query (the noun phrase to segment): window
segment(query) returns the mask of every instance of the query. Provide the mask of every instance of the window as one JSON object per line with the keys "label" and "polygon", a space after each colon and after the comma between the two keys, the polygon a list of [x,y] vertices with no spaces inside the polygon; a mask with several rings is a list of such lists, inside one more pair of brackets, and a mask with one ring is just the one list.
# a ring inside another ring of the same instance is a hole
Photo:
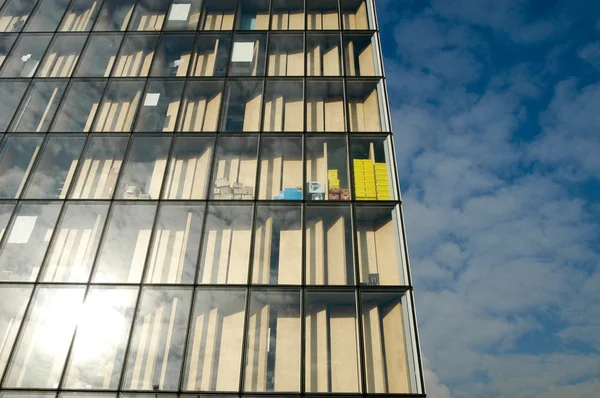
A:
{"label": "window", "polygon": [[194,40],[194,35],[181,35],[168,34],[163,35],[158,46],[150,75],[153,76],[186,76],[191,62],[191,57]]}
{"label": "window", "polygon": [[204,0],[204,11],[200,25],[200,29],[205,30],[232,30],[233,28],[236,5],[236,0]]}
{"label": "window", "polygon": [[0,131],[5,131],[7,128],[11,120],[14,113],[20,102],[21,98],[26,90],[29,83],[25,81],[0,81],[0,91],[5,94],[0,97]]}
{"label": "window", "polygon": [[341,76],[341,62],[340,39],[338,34],[308,34],[306,39],[307,53],[307,75],[312,76]]}
{"label": "window", "polygon": [[167,132],[175,130],[176,123],[183,90],[184,82],[176,81],[150,80],[147,85],[146,90],[140,111],[135,131],[150,132]]}
{"label": "window", "polygon": [[302,278],[302,213],[300,205],[271,205],[259,204],[257,210],[254,237],[254,255],[252,271],[252,284],[285,284],[300,285]]}
{"label": "window", "polygon": [[100,31],[125,31],[132,15],[135,4],[135,0],[106,0],[98,18],[98,21],[93,30]]}
{"label": "window", "polygon": [[244,391],[261,392],[296,392],[300,390],[300,293],[299,289],[281,290],[272,290],[252,289],[250,296],[249,314],[247,332],[247,346]]}
{"label": "window", "polygon": [[208,212],[201,250],[201,258],[198,279],[198,284],[246,284],[248,280],[248,270],[250,255],[250,247],[253,210],[251,204],[209,204]]}
{"label": "window", "polygon": [[157,136],[138,136],[133,137],[132,146],[127,158],[124,171],[121,177],[116,197],[121,199],[159,199],[165,170],[167,162],[167,158],[171,141],[171,137]]}
{"label": "window", "polygon": [[65,90],[67,83],[66,81],[37,80],[33,82],[32,87],[26,95],[22,102],[21,107],[17,112],[10,129],[11,131],[24,132],[43,132],[48,131],[51,122],[56,112],[59,103]]}
{"label": "window", "polygon": [[247,34],[236,34],[234,38],[232,54],[231,55],[229,70],[229,75],[234,76],[264,76],[265,72],[266,46],[266,34]]}
{"label": "window", "polygon": [[23,28],[36,4],[38,0],[10,0],[0,15],[0,32],[20,32]]}
{"label": "window", "polygon": [[155,230],[152,247],[150,253],[146,278],[146,283],[194,283],[195,274],[204,215],[204,205],[187,203],[163,204],[160,208],[158,220]]}
{"label": "window", "polygon": [[7,61],[5,63],[1,75],[3,77],[33,77],[36,71],[48,45],[51,41],[52,35],[22,35],[16,45]]}
{"label": "window", "polygon": [[141,278],[150,241],[152,227],[156,210],[156,203],[118,203],[113,206],[110,220],[107,226],[103,243],[94,277],[94,283],[139,283]]}
{"label": "window", "polygon": [[0,155],[0,198],[18,198],[24,187],[25,181],[31,170],[41,146],[44,137],[39,136],[21,135],[9,135],[5,140]]}
{"label": "window", "polygon": [[54,227],[62,206],[61,202],[39,202],[31,203],[28,202],[21,204],[8,229],[8,235],[0,250],[0,281],[11,281],[34,282],[37,278],[38,273],[47,248],[54,231]]}
{"label": "window", "polygon": [[340,80],[310,80],[307,82],[306,95],[307,132],[320,132],[324,131],[331,132],[340,132],[345,130],[345,120],[343,94],[343,82]]}
{"label": "window", "polygon": [[218,141],[216,153],[216,158],[213,175],[211,194],[210,198],[217,200],[254,200],[256,179],[257,161],[258,138],[255,134],[250,136],[231,136],[221,137]]}
{"label": "window", "polygon": [[24,197],[30,199],[65,199],[75,172],[81,152],[85,142],[85,137],[81,136],[50,135],[43,150],[41,157],[31,178]]}
{"label": "window", "polygon": [[375,34],[344,34],[343,40],[344,42],[344,62],[347,76],[380,76],[381,72],[375,51],[376,45],[376,39]]}
{"label": "window", "polygon": [[207,189],[209,185],[209,175],[212,163],[212,154],[215,141],[215,136],[202,137],[194,136],[186,137],[178,136],[169,163],[169,169],[167,173],[166,185],[163,194],[163,199],[206,199],[207,195]]}
{"label": "window", "polygon": [[267,30],[269,26],[269,0],[238,0],[238,13],[236,21],[236,29],[241,30]]}
{"label": "window", "polygon": [[307,199],[312,200],[324,200],[339,201],[350,200],[350,189],[347,159],[346,139],[342,137],[328,136],[324,137],[312,136],[306,138],[306,167]]}
{"label": "window", "polygon": [[308,30],[339,30],[339,21],[338,0],[306,0]]}
{"label": "window", "polygon": [[189,391],[237,391],[239,387],[239,373],[241,362],[243,329],[245,314],[245,289],[237,288],[218,289],[200,288],[196,293],[194,308],[188,342],[185,377],[182,389]]}
{"label": "window", "polygon": [[134,118],[141,99],[145,81],[126,81],[112,80],[109,84],[106,95],[100,108],[98,115],[95,120],[94,131],[115,132],[124,132],[132,130]]}
{"label": "window", "polygon": [[0,374],[2,374],[5,368],[18,331],[23,318],[27,303],[32,291],[32,287],[25,285],[14,285],[4,284],[0,286],[0,335],[4,336],[0,349]]}
{"label": "window", "polygon": [[102,4],[102,0],[74,0],[66,14],[63,18],[63,22],[60,28],[60,31],[90,31],[99,12]]}
{"label": "window", "polygon": [[273,80],[266,81],[265,100],[265,105],[263,125],[263,131],[271,132],[292,131],[302,131],[304,122],[303,108],[303,82],[300,80],[296,81],[290,80],[283,81]]}
{"label": "window", "polygon": [[65,132],[90,132],[92,123],[96,114],[106,83],[102,80],[80,81],[74,80],[70,87],[65,100],[59,111],[51,128],[52,131]]}
{"label": "window", "polygon": [[339,206],[310,206],[306,207],[305,237],[306,241],[306,285],[355,285],[353,261],[352,228],[350,210],[349,205]]}
{"label": "window", "polygon": [[140,307],[136,316],[133,338],[128,356],[127,366],[124,383],[124,388],[134,390],[173,390],[178,388],[192,295],[191,289],[166,288],[145,288],[142,292]]}
{"label": "window", "polygon": [[[84,52],[80,63],[75,73],[75,76],[82,77],[109,77],[122,39],[122,35],[116,34],[92,34],[89,38],[89,42]],[[121,72],[124,68],[124,65],[120,66]]]}
{"label": "window", "polygon": [[37,9],[26,27],[25,31],[30,32],[52,32],[56,30],[70,1],[68,0],[41,0]]}
{"label": "window", "polygon": [[57,388],[77,321],[77,315],[81,309],[85,287],[39,287],[36,292],[31,310],[27,317],[11,363],[7,370],[4,386],[16,388]]}
{"label": "window", "polygon": [[357,200],[389,200],[396,199],[397,197],[391,148],[390,147],[390,137],[382,138],[377,137],[369,138],[352,137],[350,141],[352,160],[352,165],[354,180],[353,190]]}
{"label": "window", "polygon": [[130,25],[129,30],[146,31],[161,31],[167,11],[169,7],[170,0],[139,0],[135,10],[131,26]]}
{"label": "window", "polygon": [[181,109],[182,115],[180,122],[179,131],[192,132],[213,132],[217,131],[219,117],[219,113],[221,106],[224,82],[217,80],[191,80],[187,82],[186,92],[183,99],[183,105]]}
{"label": "window", "polygon": [[196,52],[194,56],[193,76],[225,76],[229,59],[230,48],[231,44],[231,38],[229,34],[206,34],[202,33],[197,35],[196,46]]}
{"label": "window", "polygon": [[155,51],[154,52],[158,39],[158,35],[131,35],[126,37],[118,57],[116,65],[112,73],[113,76],[120,77],[137,77],[148,76]]}
{"label": "window", "polygon": [[0,36],[0,68],[3,63],[7,55],[10,51],[18,36],[16,35],[4,35]]}
{"label": "window", "polygon": [[15,202],[4,202],[0,204],[0,240],[3,236],[11,216],[15,207]]}
{"label": "window", "polygon": [[45,282],[75,282],[84,283],[88,281],[108,212],[108,203],[67,202],[63,217],[58,226],[42,272],[41,280]]}
{"label": "window", "polygon": [[302,137],[297,137],[263,136],[260,165],[259,194],[259,200],[302,200],[303,195],[302,182],[303,167],[302,156]]}
{"label": "window", "polygon": [[86,152],[82,160],[78,175],[75,179],[75,183],[74,188],[71,193],[71,198],[76,199],[108,199],[112,198],[113,193],[129,140],[127,136],[112,136],[92,136]]}
{"label": "window", "polygon": [[222,117],[221,129],[226,132],[255,131],[259,131],[260,125],[262,102],[262,93],[263,85],[262,81],[256,80],[228,80],[225,92],[225,99]]}
{"label": "window", "polygon": [[86,36],[74,35],[61,35],[57,36],[47,53],[38,74],[39,77],[70,77],[74,70],[86,40]]}
{"label": "window", "polygon": [[347,88],[350,131],[355,132],[372,132],[387,131],[384,124],[385,120],[380,103],[380,82],[376,81],[354,81],[348,81]]}
{"label": "window", "polygon": [[305,23],[304,22],[304,4],[303,0],[272,0],[271,6],[272,10],[271,30],[304,30]]}
{"label": "window", "polygon": [[306,356],[305,381],[306,391],[315,392],[360,392],[360,375],[356,305],[355,292],[314,291],[306,290],[306,299],[305,325],[306,331]]}
{"label": "window", "polygon": [[366,30],[371,29],[369,14],[367,11],[367,0],[341,0],[342,14],[343,29],[348,30],[356,29],[357,30]]}
{"label": "window", "polygon": [[196,30],[199,22],[202,2],[202,0],[174,0],[171,6],[167,19],[166,30]]}
{"label": "window", "polygon": [[269,57],[268,76],[304,76],[304,39],[303,35],[295,34],[271,34],[269,45]]}

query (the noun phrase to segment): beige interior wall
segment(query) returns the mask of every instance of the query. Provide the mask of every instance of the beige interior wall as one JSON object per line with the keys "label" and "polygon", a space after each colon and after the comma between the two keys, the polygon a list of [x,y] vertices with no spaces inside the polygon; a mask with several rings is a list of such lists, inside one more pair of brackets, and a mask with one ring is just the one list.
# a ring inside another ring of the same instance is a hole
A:
{"label": "beige interior wall", "polygon": [[340,76],[340,49],[338,44],[331,47],[324,47],[320,45],[316,45],[307,51],[307,63],[308,75],[313,76]]}
{"label": "beige interior wall", "polygon": [[375,132],[382,131],[377,89],[374,89],[366,96],[361,100],[354,98],[349,101],[350,123],[350,127],[351,131],[360,131]]}
{"label": "beige interior wall", "polygon": [[309,11],[307,17],[307,26],[308,30],[339,30],[339,24],[338,15],[337,11],[317,11]]}
{"label": "beige interior wall", "polygon": [[226,12],[217,12],[209,11],[205,13],[204,21],[202,25],[204,30],[232,30],[234,21],[234,11]]}
{"label": "beige interior wall", "polygon": [[131,131],[134,117],[141,95],[141,91],[137,91],[135,95],[131,101],[113,102],[107,98],[102,105],[95,126],[94,131],[105,132],[114,132]]}
{"label": "beige interior wall", "polygon": [[146,50],[140,50],[135,53],[129,54],[126,53],[119,55],[115,69],[113,73],[113,77],[139,77],[148,75],[154,54],[154,51],[149,52]]}
{"label": "beige interior wall", "polygon": [[258,225],[255,231],[253,271],[253,283],[258,284],[268,284],[270,280],[271,256],[271,246],[273,241],[272,236],[272,226],[273,220],[270,216],[265,222],[264,225]]}
{"label": "beige interior wall", "polygon": [[327,308],[325,304],[311,306],[310,312],[307,311],[305,318],[305,326],[306,330],[305,337],[305,353],[306,357],[305,372],[305,382],[306,390],[312,392],[329,391],[329,383],[328,370],[329,366],[328,349],[328,340],[327,335],[328,323]]}
{"label": "beige interior wall", "polygon": [[294,94],[287,96],[283,94],[273,96],[266,101],[265,105],[263,127],[263,131],[273,132],[290,131],[303,131],[303,101]]}
{"label": "beige interior wall", "polygon": [[342,16],[344,28],[345,29],[369,30],[368,21],[366,3],[363,1],[359,7],[355,11],[348,10],[344,10]]}
{"label": "beige interior wall", "polygon": [[216,60],[219,49],[220,43],[220,39],[215,39],[213,48],[209,49],[202,49],[198,51],[195,57],[195,63],[194,76],[214,76],[216,69]]}
{"label": "beige interior wall", "polygon": [[199,283],[240,284],[246,284],[250,250],[250,227],[245,225],[235,225],[234,223],[233,227],[220,229],[209,229],[206,233],[206,241],[201,271],[199,277]]}
{"label": "beige interior wall", "polygon": [[209,132],[213,132],[217,130],[218,116],[221,103],[222,94],[220,91],[218,94],[211,96],[206,96],[196,97],[193,99],[185,98],[183,106],[183,122],[182,131]]}
{"label": "beige interior wall", "polygon": [[384,338],[386,359],[385,363],[388,374],[388,391],[391,393],[410,393],[409,372],[408,360],[406,348],[406,339],[403,318],[403,311],[400,301],[390,304],[382,308],[383,318]]}
{"label": "beige interior wall", "polygon": [[147,280],[152,283],[181,283],[183,268],[186,254],[188,250],[188,242],[193,213],[189,212],[186,220],[185,225],[180,225],[178,229],[160,229],[156,230],[153,248],[150,257]]}
{"label": "beige interior wall", "polygon": [[311,98],[307,98],[307,131],[321,131],[336,132],[344,130],[344,118],[343,101],[341,97],[328,98],[326,99],[313,97]]}
{"label": "beige interior wall", "polygon": [[185,153],[180,156],[175,155],[171,159],[169,173],[166,184],[164,196],[169,199],[204,199],[208,180],[208,173],[212,151],[212,147],[207,147],[203,152],[196,155]]}
{"label": "beige interior wall", "polygon": [[79,58],[79,53],[61,53],[53,52],[48,54],[40,72],[40,77],[70,77]]}
{"label": "beige interior wall", "polygon": [[111,197],[113,192],[120,168],[122,163],[122,159],[107,158],[109,159],[93,159],[89,158],[84,160],[72,195],[75,199],[107,199]]}
{"label": "beige interior wall", "polygon": [[161,30],[165,19],[165,13],[161,13],[159,14],[147,14],[143,15],[139,18],[139,22],[131,27],[131,30],[146,31],[156,31]]}
{"label": "beige interior wall", "polygon": [[306,280],[307,284],[317,284],[344,285],[347,283],[346,266],[346,261],[345,222],[343,217],[339,217],[338,219],[331,223],[320,220],[315,222],[307,220],[306,235]]}
{"label": "beige interior wall", "polygon": [[101,6],[101,1],[94,1],[91,7],[81,13],[71,11],[64,17],[62,26],[60,30],[63,31],[80,31],[89,30],[93,22],[91,18],[93,17],[95,10]]}
{"label": "beige interior wall", "polygon": [[260,310],[255,312],[250,316],[248,325],[247,354],[244,387],[245,391],[266,391],[267,363],[267,358],[268,352],[267,348],[269,336],[270,304],[266,304]]}
{"label": "beige interior wall", "polygon": [[28,15],[8,15],[0,17],[0,32],[13,32],[16,24],[20,23],[24,24],[28,19]]}
{"label": "beige interior wall", "polygon": [[295,11],[277,10],[273,10],[272,21],[272,30],[304,30],[304,15],[303,11]]}
{"label": "beige interior wall", "polygon": [[336,308],[331,313],[329,320],[331,364],[330,368],[331,376],[331,392],[356,392],[360,391],[360,387],[359,382],[361,377],[358,358],[356,326],[356,316],[353,308]]}
{"label": "beige interior wall", "polygon": [[391,285],[398,285],[401,283],[400,272],[400,263],[397,254],[397,244],[396,233],[392,219],[389,219],[388,221],[378,226],[375,232],[377,262],[380,275],[380,280],[382,284]]}
{"label": "beige interior wall", "polygon": [[247,132],[250,131],[259,131],[260,129],[261,106],[262,102],[262,94],[257,94],[247,101],[245,106],[245,110],[243,126],[243,131]]}

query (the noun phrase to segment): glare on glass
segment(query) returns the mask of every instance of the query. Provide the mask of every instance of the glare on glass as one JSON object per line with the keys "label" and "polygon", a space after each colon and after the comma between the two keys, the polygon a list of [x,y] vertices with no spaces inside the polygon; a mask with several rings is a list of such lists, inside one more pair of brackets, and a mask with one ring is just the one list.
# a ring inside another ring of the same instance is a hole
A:
{"label": "glare on glass", "polygon": [[1,74],[2,77],[33,77],[38,67],[47,47],[51,40],[52,35],[22,35],[12,51],[10,56],[4,65]]}
{"label": "glare on glass", "polygon": [[351,194],[349,180],[347,151],[345,138],[338,136],[327,136],[323,137],[315,136],[311,136],[306,138],[306,169],[307,199],[314,200],[347,201],[351,199]]}
{"label": "glare on glass", "polygon": [[67,82],[63,81],[36,80],[22,102],[20,109],[17,111],[10,130],[20,132],[43,132],[48,131],[51,122],[56,112],[59,103],[66,88]]}
{"label": "glare on glass", "polygon": [[260,204],[257,208],[254,230],[254,255],[252,269],[252,284],[287,284],[300,285],[302,278],[302,211],[300,205],[264,205]]}
{"label": "glare on glass", "polygon": [[210,198],[217,200],[250,200],[254,199],[255,194],[258,142],[258,136],[254,135],[247,135],[245,136],[221,136],[217,142],[216,157],[213,173]]}
{"label": "glare on glass", "polygon": [[102,5],[102,0],[73,0],[69,9],[63,18],[62,24],[59,30],[62,31],[90,31],[93,25]]}
{"label": "glare on glass", "polygon": [[23,190],[26,179],[31,171],[33,165],[41,147],[43,137],[39,136],[19,135],[9,135],[5,140],[0,155],[0,198],[18,198]]}
{"label": "glare on glass", "polygon": [[94,27],[94,31],[125,31],[126,29],[134,9],[136,1],[134,0],[106,0],[100,13],[97,22]]}
{"label": "glare on glass", "polygon": [[85,287],[38,287],[33,300],[32,307],[26,319],[11,362],[7,370],[4,386],[18,388],[57,388],[81,308],[84,294]]}
{"label": "glare on glass", "polygon": [[268,76],[304,76],[304,36],[300,34],[271,34],[269,39]]}
{"label": "glare on glass", "polygon": [[341,206],[306,206],[306,216],[305,232],[306,246],[306,284],[313,285],[354,285],[355,277],[354,273],[351,217],[349,204]]}
{"label": "glare on glass", "polygon": [[128,155],[123,174],[121,177],[116,197],[122,199],[159,199],[171,141],[171,137],[151,136],[138,136],[133,139],[132,146]]}
{"label": "glare on glass", "polygon": [[134,130],[142,132],[170,132],[175,130],[175,128],[183,90],[184,82],[177,81],[150,80],[147,85],[146,89],[140,109],[137,123]]}
{"label": "glare on glass", "polygon": [[180,119],[178,130],[188,132],[213,132],[217,131],[219,115],[221,104],[224,84],[223,81],[204,80],[200,81],[189,80],[187,84],[185,93],[183,99],[183,104],[181,110],[182,115]]}
{"label": "glare on glass", "polygon": [[275,136],[268,136],[264,135],[262,141],[261,156],[260,163],[259,194],[258,198],[261,200],[302,200],[303,196],[303,186],[302,137],[287,137],[283,138]]}
{"label": "glare on glass", "polygon": [[105,81],[89,81],[74,81],[71,85],[67,93],[64,101],[59,111],[51,128],[52,131],[63,132],[89,132],[100,102],[106,83]]}
{"label": "glare on glass", "polygon": [[239,387],[240,368],[241,362],[246,290],[241,288],[211,289],[197,289],[189,336],[183,389],[189,391],[237,391]]}
{"label": "glare on glass", "polygon": [[89,144],[81,163],[78,174],[75,180],[74,187],[71,193],[71,198],[78,199],[109,199],[112,197],[122,164],[129,139],[127,136],[92,136]]}
{"label": "glare on glass", "polygon": [[133,337],[128,355],[124,384],[124,389],[131,390],[174,390],[178,388],[192,295],[191,289],[163,288],[145,288],[142,292],[140,307],[136,315]]}
{"label": "glare on glass", "polygon": [[84,283],[88,281],[108,212],[109,204],[105,202],[68,202],[56,232],[42,272],[41,280],[45,282],[75,282]]}
{"label": "glare on glass", "polygon": [[303,85],[302,81],[284,81],[270,80],[266,82],[263,124],[263,131],[272,132],[277,132],[302,131],[304,127]]}
{"label": "glare on glass", "polygon": [[166,34],[162,36],[157,48],[150,75],[153,76],[176,76],[181,77],[186,75],[191,62],[191,58],[194,41],[194,34],[179,35],[173,34]]}
{"label": "glare on glass", "polygon": [[32,282],[36,280],[47,248],[53,234],[55,225],[63,203],[57,202],[22,203],[8,228],[7,236],[0,249],[0,281],[27,281]]}
{"label": "glare on glass", "polygon": [[29,17],[37,2],[37,0],[9,0],[0,15],[0,32],[20,32],[25,25]]}
{"label": "glare on glass", "polygon": [[165,188],[163,194],[163,199],[205,199],[207,195],[206,192],[209,185],[209,175],[215,138],[214,136],[200,137],[196,136],[192,137],[188,137],[178,136],[176,140],[173,151],[170,158]]}
{"label": "glare on glass", "polygon": [[156,203],[117,203],[113,207],[110,219],[106,228],[104,241],[97,262],[94,278],[95,283],[139,283],[142,275],[148,250],[156,209]]}
{"label": "glare on glass", "polygon": [[75,76],[80,77],[108,77],[110,74],[115,61],[118,50],[123,36],[119,34],[92,34],[81,58],[81,60],[75,72]]}
{"label": "glare on glass", "polygon": [[123,81],[113,80],[110,84],[94,123],[93,131],[110,132],[118,132],[131,131],[133,126],[134,118],[141,99],[145,81]]}
{"label": "glare on glass", "polygon": [[7,128],[13,116],[28,85],[28,82],[18,81],[10,81],[0,82],[0,92],[4,93],[0,99],[0,131],[5,131]]}
{"label": "glare on glass", "polygon": [[300,316],[300,293],[299,289],[287,290],[265,290],[253,289],[251,292],[248,319],[244,391],[261,392],[298,392],[300,388],[300,331],[301,327]]}
{"label": "glare on glass", "polygon": [[119,77],[141,77],[148,76],[158,40],[158,35],[130,35],[125,38],[114,68],[112,72],[112,76]]}
{"label": "glare on glass", "polygon": [[0,286],[0,333],[3,337],[0,346],[0,374],[2,374],[7,363],[11,350],[16,339],[19,327],[23,318],[27,303],[32,292],[32,287],[25,285],[16,285],[4,284]]}
{"label": "glare on glass", "polygon": [[169,7],[170,0],[139,0],[134,12],[134,15],[129,30],[140,31],[159,31],[161,30],[165,20],[165,16]]}
{"label": "glare on glass", "polygon": [[69,0],[41,0],[37,9],[34,13],[24,31],[31,32],[52,32],[56,30],[66,9],[70,2]]}
{"label": "glare on glass", "polygon": [[201,250],[201,256],[198,274],[198,284],[246,284],[248,280],[248,271],[250,251],[251,232],[253,209],[251,204],[242,204],[234,205],[222,204],[209,205]]}
{"label": "glare on glass", "polygon": [[114,287],[105,288],[93,286],[85,299],[78,324],[76,336],[68,364],[64,386],[68,388],[85,389],[117,389],[125,354],[125,350],[133,316],[134,309],[138,292],[138,288]]}
{"label": "glare on glass", "polygon": [[154,229],[154,236],[152,246],[149,253],[148,269],[146,275],[146,283],[194,283],[195,274],[204,216],[204,204],[180,203],[165,204],[160,207],[157,224]]}

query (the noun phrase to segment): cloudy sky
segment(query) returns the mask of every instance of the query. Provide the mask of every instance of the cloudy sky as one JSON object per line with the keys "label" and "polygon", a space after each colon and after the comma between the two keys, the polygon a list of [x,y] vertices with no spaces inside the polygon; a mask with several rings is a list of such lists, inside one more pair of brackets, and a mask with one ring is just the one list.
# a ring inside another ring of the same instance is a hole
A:
{"label": "cloudy sky", "polygon": [[377,0],[409,243],[428,393],[431,398],[462,397],[559,397],[598,398],[600,389],[600,119],[600,2],[593,0],[551,0],[529,1],[493,0]]}

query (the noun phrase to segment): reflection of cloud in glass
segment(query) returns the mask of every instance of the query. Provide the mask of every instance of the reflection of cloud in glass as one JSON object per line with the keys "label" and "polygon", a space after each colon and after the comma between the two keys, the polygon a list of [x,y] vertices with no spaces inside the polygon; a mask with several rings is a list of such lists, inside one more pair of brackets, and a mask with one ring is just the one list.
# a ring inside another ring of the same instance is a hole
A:
{"label": "reflection of cloud in glass", "polygon": [[22,190],[26,176],[26,172],[35,159],[40,148],[43,138],[38,136],[29,137],[23,136],[10,136],[7,140],[0,154],[0,198],[16,198]]}
{"label": "reflection of cloud in glass", "polygon": [[0,286],[0,336],[4,336],[0,343],[0,374],[2,374],[5,367],[13,344],[25,310],[27,302],[32,291],[32,287],[25,287],[8,285]]}

